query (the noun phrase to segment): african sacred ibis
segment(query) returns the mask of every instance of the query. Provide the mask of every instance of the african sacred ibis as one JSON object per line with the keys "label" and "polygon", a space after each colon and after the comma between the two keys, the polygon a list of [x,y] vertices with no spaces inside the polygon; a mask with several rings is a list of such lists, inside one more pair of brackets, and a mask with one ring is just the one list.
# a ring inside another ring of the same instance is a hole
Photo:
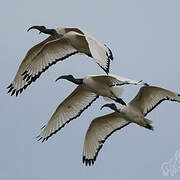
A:
{"label": "african sacred ibis", "polygon": [[152,121],[145,118],[146,115],[151,111],[159,104],[163,101],[166,100],[176,101],[180,102],[180,94],[175,93],[171,91],[159,87],[147,86],[143,86],[145,87],[141,87],[138,93],[135,98],[130,101],[126,106],[124,106],[118,110],[115,104],[106,104],[101,107],[108,107],[114,110],[115,110],[115,112],[99,117],[95,118],[91,123],[88,129],[85,137],[83,153],[83,161],[86,165],[90,165],[94,164],[95,161],[100,149],[101,149],[104,143],[109,136],[116,131],[126,126],[132,122],[137,124],[148,129],[153,130],[153,126],[151,126]]}
{"label": "african sacred ibis", "polygon": [[27,30],[36,29],[43,33],[51,35],[46,39],[38,44],[32,47],[27,53],[19,67],[19,68],[13,81],[8,87],[9,91],[7,92],[10,93],[11,91],[11,95],[16,94],[16,96],[24,90],[28,86],[40,76],[42,72],[46,70],[52,65],[59,61],[61,61],[77,53],[82,53],[88,56],[93,58],[98,65],[108,74],[109,70],[110,60],[113,60],[112,52],[108,47],[97,40],[88,32],[80,28],[59,27],[55,29],[47,29],[43,26],[32,26]]}
{"label": "african sacred ibis", "polygon": [[99,96],[103,96],[106,100],[113,100],[120,103],[125,105],[125,103],[120,97],[122,93],[123,89],[122,87],[113,87],[116,86],[120,86],[126,84],[133,84],[135,85],[140,84],[144,85],[147,84],[141,81],[137,81],[114,75],[90,75],[86,76],[82,79],[76,79],[71,75],[63,75],[65,76],[60,76],[57,80],[61,79],[65,79],[74,83],[78,85],[78,87],[59,105],[56,110],[47,124],[44,128],[42,132],[38,137],[42,141],[46,140],[51,136],[61,129],[64,125],[68,123],[72,120],[76,118],[81,115],[81,113],[91,105]]}

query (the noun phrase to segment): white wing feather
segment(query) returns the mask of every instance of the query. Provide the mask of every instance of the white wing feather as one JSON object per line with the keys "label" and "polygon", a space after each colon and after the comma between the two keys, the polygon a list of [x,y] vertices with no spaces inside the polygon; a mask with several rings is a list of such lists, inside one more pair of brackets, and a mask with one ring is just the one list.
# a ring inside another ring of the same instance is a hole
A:
{"label": "white wing feather", "polygon": [[80,29],[84,34],[89,46],[90,51],[93,57],[98,64],[108,73],[109,73],[109,70],[110,60],[113,60],[113,58],[111,50],[105,45],[98,41],[88,32],[82,29]]}
{"label": "white wing feather", "polygon": [[180,94],[176,93],[173,92],[159,87],[149,86],[143,86],[145,87],[141,87],[138,93],[134,99],[130,102],[130,104],[139,108],[144,115],[144,116],[151,111],[158,105],[163,101],[166,100],[176,101],[180,102]]}
{"label": "white wing feather", "polygon": [[17,95],[23,91],[23,89],[24,89],[34,81],[41,75],[41,73],[48,69],[51,65],[55,64],[56,62],[64,59],[78,52],[77,51],[77,50],[67,43],[67,41],[63,39],[62,40],[58,40],[51,36],[48,37],[48,38],[30,49],[26,55],[20,66],[16,75],[12,83],[8,86],[9,90],[8,92],[12,92],[11,94],[12,96],[15,92]]}
{"label": "white wing feather", "polygon": [[32,63],[28,66],[26,70],[25,69],[24,79],[28,81],[33,81],[40,76],[40,74],[50,67],[50,66],[54,64],[58,61],[61,61],[70,56],[76,53],[78,53],[78,51],[74,48],[64,39],[59,39],[47,43],[43,46],[41,50],[33,59]]}
{"label": "white wing feather", "polygon": [[103,145],[106,139],[114,132],[124,127],[130,123],[123,118],[122,118],[120,114],[116,112],[113,112],[113,113],[102,116],[97,118],[92,121],[88,129],[85,137],[83,153],[83,163],[87,163],[85,164],[88,165],[94,164],[94,160],[95,161],[99,151]]}
{"label": "white wing feather", "polygon": [[8,86],[9,90],[8,93],[12,92],[11,93],[12,96],[15,92],[17,96],[19,92],[22,92],[23,88],[25,89],[27,87],[28,83],[27,81],[23,80],[23,76],[22,75],[28,66],[32,63],[33,59],[39,52],[44,45],[49,42],[54,40],[55,39],[51,36],[48,37],[48,38],[34,46],[28,51],[22,62],[19,67],[14,79],[12,83]]}
{"label": "white wing feather", "polygon": [[44,128],[41,134],[38,136],[40,141],[42,138],[42,141],[46,140],[51,136],[61,129],[64,125],[68,123],[72,120],[76,118],[95,101],[98,97],[97,95],[84,89],[80,84],[63,102],[59,105],[49,121],[48,122],[47,124]]}
{"label": "white wing feather", "polygon": [[143,83],[142,80],[138,81],[134,80],[119,76],[111,74],[107,75],[95,75],[90,77],[94,78],[97,82],[98,81],[104,82],[110,86],[118,86],[127,84],[140,85],[145,85],[144,81]]}

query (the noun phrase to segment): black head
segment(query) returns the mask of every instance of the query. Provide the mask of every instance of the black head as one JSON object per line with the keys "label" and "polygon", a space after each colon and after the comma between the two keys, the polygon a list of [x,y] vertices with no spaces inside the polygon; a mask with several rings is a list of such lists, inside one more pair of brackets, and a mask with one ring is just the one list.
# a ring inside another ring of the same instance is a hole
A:
{"label": "black head", "polygon": [[47,30],[47,34],[48,34],[55,36],[59,36],[57,37],[62,36],[60,33],[59,35],[55,29],[45,29]]}
{"label": "black head", "polygon": [[73,75],[63,75],[59,77],[55,80],[58,81],[60,79],[72,80],[76,78],[73,77]]}
{"label": "black head", "polygon": [[119,111],[114,103],[108,103],[110,104],[105,104],[100,108],[101,110],[105,107],[107,107],[117,112],[119,112]]}

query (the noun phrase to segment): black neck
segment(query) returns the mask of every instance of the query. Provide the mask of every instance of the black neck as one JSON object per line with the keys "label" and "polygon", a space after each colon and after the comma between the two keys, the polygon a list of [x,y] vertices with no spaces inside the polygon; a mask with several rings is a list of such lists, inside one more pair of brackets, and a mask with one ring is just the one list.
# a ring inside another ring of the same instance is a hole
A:
{"label": "black neck", "polygon": [[39,31],[45,34],[49,34],[50,35],[59,37],[60,36],[55,29],[46,29]]}
{"label": "black neck", "polygon": [[54,35],[55,34],[55,30],[53,29],[44,29],[46,30],[42,31],[42,33],[49,34],[50,35]]}
{"label": "black neck", "polygon": [[71,80],[70,81],[78,85],[83,84],[83,79],[75,79],[75,78]]}

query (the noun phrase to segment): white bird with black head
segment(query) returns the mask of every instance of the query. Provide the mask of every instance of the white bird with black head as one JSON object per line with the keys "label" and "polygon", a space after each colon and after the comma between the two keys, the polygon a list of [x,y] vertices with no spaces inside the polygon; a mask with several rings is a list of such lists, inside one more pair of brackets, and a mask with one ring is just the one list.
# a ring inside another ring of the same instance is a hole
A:
{"label": "white bird with black head", "polygon": [[51,136],[61,129],[64,125],[68,123],[72,120],[76,118],[81,115],[81,113],[91,105],[99,96],[103,96],[105,100],[113,100],[124,105],[126,105],[126,104],[120,97],[123,91],[123,87],[116,87],[114,86],[119,86],[127,84],[131,84],[138,85],[138,84],[142,85],[146,84],[141,81],[137,81],[118,76],[114,75],[90,75],[86,76],[82,79],[77,79],[75,78],[71,75],[63,75],[65,76],[60,76],[57,80],[61,79],[65,79],[74,83],[78,85],[78,87],[59,105],[40,135],[38,136],[39,140],[43,140],[42,141],[46,140]]}
{"label": "white bird with black head", "polygon": [[131,123],[135,123],[141,126],[150,130],[153,130],[153,126],[151,125],[152,121],[144,117],[149,113],[149,112],[153,110],[156,106],[165,100],[175,101],[180,102],[180,94],[158,87],[150,86],[141,87],[138,93],[135,98],[130,101],[126,106],[122,106],[119,110],[114,103],[108,104],[103,105],[101,109],[104,107],[108,107],[115,111],[115,112],[102,116],[95,118],[91,123],[88,129],[85,137],[83,155],[83,162],[87,165],[93,165],[96,160],[98,154],[104,143],[109,136],[116,131],[121,129]]}
{"label": "white bird with black head", "polygon": [[36,29],[43,33],[51,35],[48,38],[34,46],[29,50],[21,63],[13,81],[8,87],[8,92],[12,95],[16,94],[16,96],[29,86],[33,82],[45,71],[51,66],[57,62],[65,59],[75,54],[80,53],[84,54],[94,59],[95,62],[108,74],[109,72],[110,60],[113,60],[113,56],[111,51],[108,47],[97,40],[88,32],[80,28],[63,27],[59,27],[55,29],[48,29],[44,26],[32,26],[27,30]]}

